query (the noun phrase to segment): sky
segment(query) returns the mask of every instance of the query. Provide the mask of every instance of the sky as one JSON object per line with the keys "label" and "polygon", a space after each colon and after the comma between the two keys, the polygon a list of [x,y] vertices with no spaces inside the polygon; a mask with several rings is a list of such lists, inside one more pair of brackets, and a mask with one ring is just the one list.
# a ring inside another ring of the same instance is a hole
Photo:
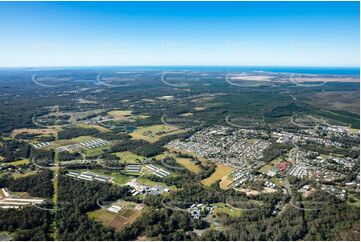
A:
{"label": "sky", "polygon": [[359,66],[360,50],[360,2],[0,2],[0,67],[72,66],[191,65],[254,66]]}

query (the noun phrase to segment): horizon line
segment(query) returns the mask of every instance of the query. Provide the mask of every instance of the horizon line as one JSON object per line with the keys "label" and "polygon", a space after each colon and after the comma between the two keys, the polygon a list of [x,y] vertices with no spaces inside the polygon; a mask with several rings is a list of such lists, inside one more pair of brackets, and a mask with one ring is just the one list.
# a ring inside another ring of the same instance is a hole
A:
{"label": "horizon line", "polygon": [[332,65],[328,66],[312,65],[181,65],[183,64],[177,65],[150,65],[144,64],[142,65],[53,65],[45,66],[41,65],[37,66],[26,66],[28,65],[20,66],[0,66],[0,69],[11,68],[86,68],[107,67],[292,67],[313,68],[360,68],[360,66],[356,66]]}

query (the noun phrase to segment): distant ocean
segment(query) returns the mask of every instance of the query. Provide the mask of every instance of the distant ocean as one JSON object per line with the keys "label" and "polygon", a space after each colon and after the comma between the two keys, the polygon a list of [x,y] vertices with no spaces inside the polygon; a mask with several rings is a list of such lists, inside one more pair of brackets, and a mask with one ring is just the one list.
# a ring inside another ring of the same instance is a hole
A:
{"label": "distant ocean", "polygon": [[105,66],[83,67],[70,67],[59,67],[27,68],[27,70],[32,71],[57,70],[101,70],[105,71],[110,70],[123,70],[142,71],[146,70],[163,71],[212,71],[253,72],[263,72],[286,73],[309,74],[339,75],[347,75],[360,76],[360,67],[300,67],[262,66],[196,66]]}
{"label": "distant ocean", "polygon": [[317,74],[350,75],[360,75],[360,67],[284,67],[276,66],[278,67],[264,66],[266,67],[258,66],[197,66],[137,66],[130,66],[128,67],[118,67],[121,69],[136,70],[164,70],[162,71],[170,70],[179,71],[183,70],[196,71],[242,71],[246,72],[248,71],[269,72],[288,73],[311,74]]}

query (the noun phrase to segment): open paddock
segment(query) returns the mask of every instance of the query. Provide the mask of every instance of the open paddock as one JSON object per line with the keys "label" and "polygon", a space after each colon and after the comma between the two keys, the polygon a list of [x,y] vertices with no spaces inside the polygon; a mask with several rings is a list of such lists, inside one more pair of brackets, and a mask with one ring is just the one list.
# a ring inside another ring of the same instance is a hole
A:
{"label": "open paddock", "polygon": [[228,175],[226,176],[221,179],[220,186],[221,189],[227,189],[231,187],[229,186],[233,183],[233,179],[229,176],[231,175]]}
{"label": "open paddock", "polygon": [[103,209],[96,210],[88,213],[89,218],[90,218],[102,223],[102,224],[106,226],[112,222],[112,221],[116,215],[116,214],[111,212],[107,210],[102,208]]}
{"label": "open paddock", "polygon": [[233,168],[232,168],[220,163],[217,163],[216,167],[216,171],[209,177],[201,181],[203,185],[209,186],[220,180],[225,179],[229,174],[233,172]]}
{"label": "open paddock", "polygon": [[113,219],[108,225],[110,227],[114,228],[116,230],[120,230],[125,226],[128,224],[128,219],[125,218],[121,216],[117,215],[115,215]]}
{"label": "open paddock", "polygon": [[53,129],[34,129],[25,128],[21,129],[14,129],[11,133],[11,137],[13,137],[13,138],[18,134],[30,134],[47,135],[53,135],[55,136],[59,130]]}
{"label": "open paddock", "polygon": [[82,128],[94,128],[100,131],[101,132],[110,132],[110,129],[109,129],[97,124],[94,124],[78,122],[77,124],[76,122],[76,126]]}
{"label": "open paddock", "polygon": [[109,115],[114,118],[120,120],[128,120],[130,116],[131,118],[132,112],[131,110],[111,110],[113,111],[109,111],[108,114]]}
{"label": "open paddock", "polygon": [[196,174],[199,174],[201,170],[201,168],[197,165],[189,158],[180,158],[176,157],[175,160],[180,164],[190,171]]}
{"label": "open paddock", "polygon": [[163,125],[152,125],[150,126],[142,127],[135,130],[131,133],[129,134],[135,139],[139,139],[147,141],[151,143],[155,143],[156,142],[161,138],[166,136],[169,135],[177,134],[185,132],[185,130],[177,129],[177,128],[173,126]]}
{"label": "open paddock", "polygon": [[124,207],[118,212],[112,212],[104,208],[99,209],[88,213],[88,217],[103,224],[104,226],[114,228],[112,229],[118,230],[116,231],[121,230],[124,226],[129,225],[135,221],[141,214],[141,211],[143,207],[142,205],[140,209],[136,209],[132,207],[135,207],[130,205],[132,204],[124,203]]}
{"label": "open paddock", "polygon": [[129,151],[126,151],[122,152],[112,153],[115,155],[122,161],[126,163],[135,164],[133,163],[138,163],[144,160],[145,158],[145,157],[138,155],[135,154]]}

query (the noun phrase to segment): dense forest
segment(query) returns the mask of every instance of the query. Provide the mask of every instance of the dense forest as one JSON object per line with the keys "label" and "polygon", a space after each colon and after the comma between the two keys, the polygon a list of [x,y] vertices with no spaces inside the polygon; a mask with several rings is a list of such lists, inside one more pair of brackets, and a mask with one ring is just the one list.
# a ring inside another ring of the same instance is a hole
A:
{"label": "dense forest", "polygon": [[0,135],[0,144],[1,142],[0,149],[0,156],[3,157],[2,163],[3,162],[10,162],[15,161],[23,157],[28,157],[30,152],[31,147],[28,143],[21,141],[14,139],[16,140],[4,140]]}
{"label": "dense forest", "polygon": [[40,241],[53,240],[50,236],[52,219],[52,215],[49,211],[45,211],[34,207],[25,207],[20,209],[0,209],[0,231],[16,232],[15,235],[14,240],[31,240]]}
{"label": "dense forest", "polygon": [[17,192],[28,192],[32,196],[44,198],[51,198],[53,194],[53,183],[52,185],[53,173],[48,170],[43,170],[34,175],[30,175],[23,177],[15,179],[12,177],[7,175],[0,177],[0,188],[7,187],[10,191]]}

